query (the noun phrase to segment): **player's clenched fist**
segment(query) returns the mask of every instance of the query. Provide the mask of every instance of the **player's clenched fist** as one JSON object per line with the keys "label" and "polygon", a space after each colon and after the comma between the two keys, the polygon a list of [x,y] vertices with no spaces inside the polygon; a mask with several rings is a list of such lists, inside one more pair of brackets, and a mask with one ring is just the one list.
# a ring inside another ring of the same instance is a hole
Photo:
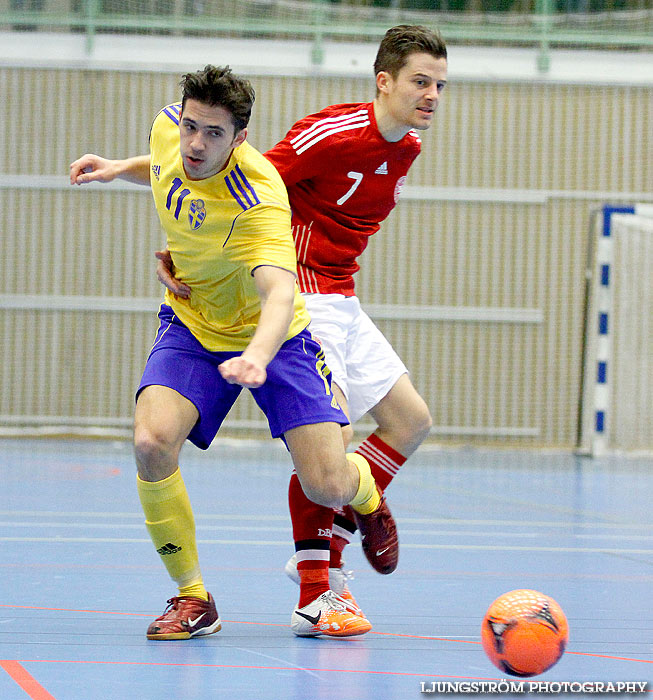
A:
{"label": "player's clenched fist", "polygon": [[70,164],[70,183],[79,185],[90,182],[110,182],[118,175],[115,165],[115,161],[109,160],[94,154],[86,154]]}
{"label": "player's clenched fist", "polygon": [[238,384],[247,388],[256,388],[262,386],[265,382],[267,375],[266,369],[242,356],[237,356],[223,362],[218,368],[223,378],[230,384]]}

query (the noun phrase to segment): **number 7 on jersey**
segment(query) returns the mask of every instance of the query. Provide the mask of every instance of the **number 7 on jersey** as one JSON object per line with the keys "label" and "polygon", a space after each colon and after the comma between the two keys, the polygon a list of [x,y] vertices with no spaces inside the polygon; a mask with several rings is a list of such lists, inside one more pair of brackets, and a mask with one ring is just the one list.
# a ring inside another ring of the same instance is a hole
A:
{"label": "number 7 on jersey", "polygon": [[353,194],[356,190],[360,184],[363,178],[363,174],[359,172],[353,171],[347,172],[347,177],[352,179],[355,181],[351,187],[342,197],[337,200],[336,204],[341,205],[349,199]]}

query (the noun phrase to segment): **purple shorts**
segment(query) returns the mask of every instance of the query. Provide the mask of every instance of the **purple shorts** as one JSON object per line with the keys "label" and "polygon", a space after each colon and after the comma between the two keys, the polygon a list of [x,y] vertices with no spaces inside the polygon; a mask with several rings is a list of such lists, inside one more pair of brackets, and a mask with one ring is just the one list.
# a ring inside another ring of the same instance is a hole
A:
{"label": "purple shorts", "polygon": [[[219,373],[218,365],[241,352],[213,352],[205,349],[167,305],[162,305],[159,312],[160,326],[146,365],[136,396],[148,385],[159,385],[172,388],[193,403],[199,412],[199,418],[187,438],[200,449],[207,449],[243,387],[227,383]],[[349,422],[341,409],[332,405],[331,375],[323,364],[323,353],[320,346],[305,329],[296,336],[285,342],[267,368],[267,380],[261,387],[250,390],[256,402],[266,416],[272,437],[281,437],[289,430],[299,426],[324,422],[334,422],[344,426]]]}

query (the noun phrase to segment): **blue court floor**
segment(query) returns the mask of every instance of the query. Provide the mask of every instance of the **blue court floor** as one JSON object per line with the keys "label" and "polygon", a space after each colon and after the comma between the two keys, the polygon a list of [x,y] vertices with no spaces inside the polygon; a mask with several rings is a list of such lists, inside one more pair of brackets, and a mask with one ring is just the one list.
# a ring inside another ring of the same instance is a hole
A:
{"label": "blue court floor", "polygon": [[653,459],[610,456],[593,460],[567,454],[424,449],[411,459],[387,492],[400,530],[401,552],[399,569],[386,578],[371,571],[356,542],[346,549],[347,566],[356,572],[350,588],[374,625],[372,633],[347,640],[294,638],[288,622],[298,591],[282,570],[293,551],[286,499],[289,459],[282,446],[273,442],[224,442],[204,453],[190,447],[182,452],[182,470],[195,510],[200,556],[205,582],[216,599],[223,622],[223,631],[209,637],[177,642],[148,642],[144,631],[175,591],[147,536],[137,496],[131,446],[125,442],[99,441],[2,439],[0,448],[0,699],[5,700],[178,700],[212,698],[272,700],[398,700],[429,697],[420,690],[435,681],[498,680],[504,677],[486,658],[480,644],[480,624],[486,609],[497,596],[515,588],[534,588],[553,596],[567,613],[571,641],[562,660],[537,680],[560,681],[653,681]]}

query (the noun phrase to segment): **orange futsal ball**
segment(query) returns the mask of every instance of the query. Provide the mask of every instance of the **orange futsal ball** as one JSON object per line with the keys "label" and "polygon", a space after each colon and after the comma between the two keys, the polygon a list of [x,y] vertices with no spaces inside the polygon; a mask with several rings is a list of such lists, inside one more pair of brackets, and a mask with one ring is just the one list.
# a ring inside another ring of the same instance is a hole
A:
{"label": "orange futsal ball", "polygon": [[483,620],[481,632],[482,645],[487,655],[494,665],[502,671],[513,676],[526,677],[540,674],[552,667],[563,655],[568,639],[568,623],[564,612],[555,600],[544,594],[534,590],[520,589],[503,594],[491,604]]}

